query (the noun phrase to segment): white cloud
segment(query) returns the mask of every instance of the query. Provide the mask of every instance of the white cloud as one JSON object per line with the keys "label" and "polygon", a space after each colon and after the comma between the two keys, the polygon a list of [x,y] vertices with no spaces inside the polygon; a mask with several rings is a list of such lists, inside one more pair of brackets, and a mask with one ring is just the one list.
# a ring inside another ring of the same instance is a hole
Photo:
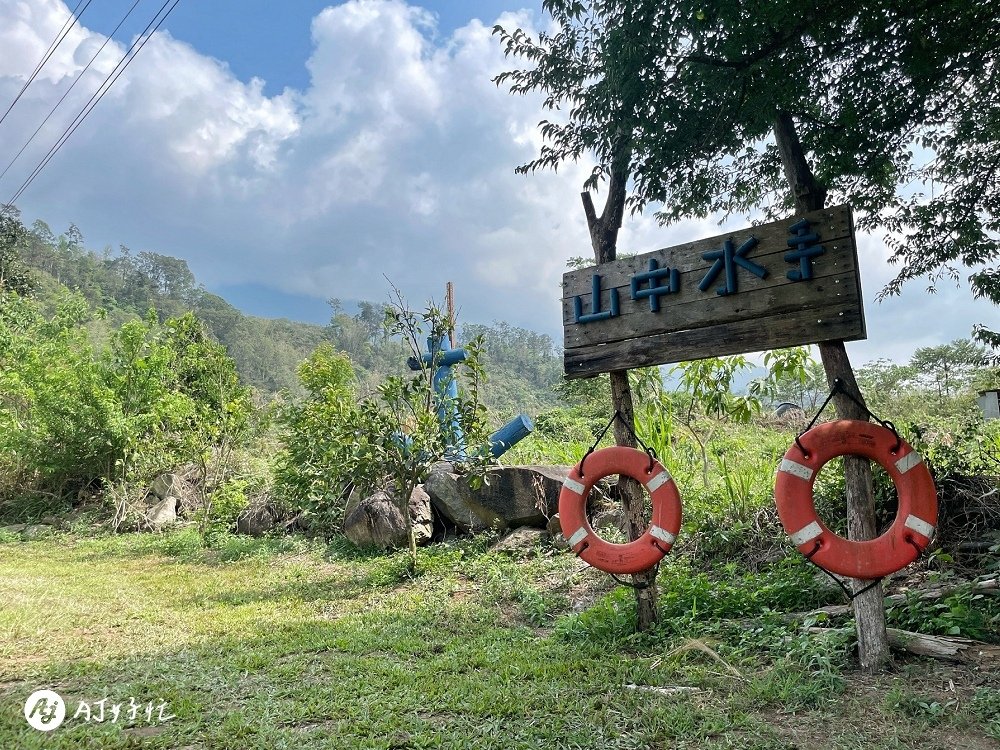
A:
{"label": "white cloud", "polygon": [[[266,97],[261,80],[239,81],[225,64],[164,33],[156,36],[65,148],[19,202],[29,220],[39,216],[57,227],[76,221],[93,244],[125,244],[185,258],[208,286],[249,283],[319,298],[385,299],[388,276],[415,303],[443,296],[444,282],[452,279],[466,321],[503,319],[560,336],[559,281],[567,258],[591,253],[579,195],[589,164],[568,164],[556,174],[514,175],[513,168],[534,156],[539,146],[540,97],[512,97],[490,79],[510,66],[489,27],[475,20],[442,39],[431,13],[398,0],[352,0],[324,10],[313,20],[308,88]],[[973,321],[987,319],[990,311],[971,304],[966,290],[941,296],[949,304],[935,320],[926,320],[924,294],[912,285],[901,300],[868,307],[871,342],[860,346],[863,357],[907,355],[916,342],[966,335]],[[0,100],[9,102],[69,12],[60,0],[0,0]],[[0,131],[0,144],[22,143],[104,38],[77,27]],[[0,187],[0,200],[5,200],[123,53],[123,46],[111,43],[93,75],[77,87],[60,123],[50,125]],[[708,220],[664,229],[646,216],[627,218],[621,240],[623,250],[642,251],[719,233]],[[873,245],[863,250],[866,302],[890,275]],[[505,27],[529,27],[534,20],[525,12],[500,17]]]}

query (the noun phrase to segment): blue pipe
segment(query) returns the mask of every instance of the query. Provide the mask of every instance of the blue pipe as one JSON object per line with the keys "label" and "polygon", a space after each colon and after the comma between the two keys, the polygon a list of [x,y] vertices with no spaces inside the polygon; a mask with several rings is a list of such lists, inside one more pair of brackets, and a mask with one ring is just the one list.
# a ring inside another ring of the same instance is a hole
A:
{"label": "blue pipe", "polygon": [[[451,459],[460,461],[466,457],[466,445],[455,406],[458,396],[457,378],[451,367],[467,359],[467,352],[461,348],[450,349],[447,337],[442,336],[436,341],[430,336],[427,340],[428,351],[419,358],[410,357],[407,363],[411,370],[420,370],[423,365],[437,365],[432,377],[432,386],[436,395],[438,419],[441,429],[449,438]],[[526,414],[520,414],[490,437],[490,452],[496,459],[532,432],[534,426],[532,421]]]}
{"label": "blue pipe", "polygon": [[532,420],[525,414],[520,414],[495,433],[490,437],[491,453],[497,459],[518,442],[528,436],[534,428]]}

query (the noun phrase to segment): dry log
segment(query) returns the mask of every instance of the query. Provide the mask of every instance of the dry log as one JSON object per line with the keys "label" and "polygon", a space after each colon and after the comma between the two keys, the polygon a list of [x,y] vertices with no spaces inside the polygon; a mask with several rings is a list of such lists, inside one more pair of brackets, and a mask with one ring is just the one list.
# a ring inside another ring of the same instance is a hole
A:
{"label": "dry log", "polygon": [[[988,661],[1000,659],[1000,647],[964,638],[927,635],[893,628],[887,628],[890,646],[895,650],[947,661],[959,662]],[[807,631],[814,634],[833,633],[836,629],[830,628],[812,627]]]}
{"label": "dry log", "polygon": [[[980,592],[988,594],[1000,594],[1000,584],[997,577],[956,583],[929,589],[919,590],[917,595],[920,600],[932,600],[942,598],[971,583],[973,588]],[[813,616],[824,614],[831,618],[849,615],[851,611],[851,604],[841,604],[837,605],[829,605],[805,612],[791,613],[784,615],[783,619],[790,621],[803,619]],[[891,608],[906,601],[908,593],[900,593],[885,597],[886,608]]]}

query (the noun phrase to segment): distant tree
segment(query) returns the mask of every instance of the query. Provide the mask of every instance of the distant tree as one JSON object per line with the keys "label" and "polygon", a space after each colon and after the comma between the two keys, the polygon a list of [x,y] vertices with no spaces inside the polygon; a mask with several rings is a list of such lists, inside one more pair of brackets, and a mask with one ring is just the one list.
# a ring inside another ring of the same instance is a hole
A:
{"label": "distant tree", "polygon": [[947,344],[936,346],[918,348],[911,357],[909,366],[918,381],[933,388],[939,400],[950,397],[958,390],[966,387],[971,381],[977,370],[986,366],[986,350],[967,339],[958,339]]}
{"label": "distant tree", "polygon": [[7,290],[26,296],[32,292],[34,285],[29,269],[22,260],[22,251],[28,234],[16,210],[8,207],[0,207],[0,291]]}

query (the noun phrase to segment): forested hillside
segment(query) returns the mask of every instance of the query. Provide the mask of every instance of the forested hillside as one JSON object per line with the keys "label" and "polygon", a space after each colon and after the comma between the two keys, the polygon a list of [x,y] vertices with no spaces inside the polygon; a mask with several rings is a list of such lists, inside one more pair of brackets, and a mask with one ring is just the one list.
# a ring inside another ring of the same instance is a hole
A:
{"label": "forested hillside", "polygon": [[[161,322],[191,311],[204,322],[209,335],[222,344],[236,363],[241,379],[267,397],[284,389],[300,392],[296,368],[322,342],[348,354],[362,383],[370,386],[405,367],[407,352],[401,342],[387,338],[382,331],[383,303],[361,301],[351,313],[336,299],[331,299],[331,322],[326,326],[246,315],[219,296],[204,289],[183,260],[147,250],[134,252],[122,244],[117,250],[107,247],[98,252],[87,247],[82,233],[74,224],[57,236],[42,219],[24,227],[16,213],[10,211],[0,219],[0,277],[31,287],[33,296],[52,312],[63,289],[79,291],[95,317],[88,324],[95,342],[104,341],[127,320],[145,317],[152,308]],[[484,361],[490,378],[484,392],[484,402],[501,416],[523,410],[533,412],[556,403],[553,388],[561,373],[561,362],[551,337],[498,322],[492,325],[464,324],[459,336],[463,342],[482,334],[486,345]]]}

